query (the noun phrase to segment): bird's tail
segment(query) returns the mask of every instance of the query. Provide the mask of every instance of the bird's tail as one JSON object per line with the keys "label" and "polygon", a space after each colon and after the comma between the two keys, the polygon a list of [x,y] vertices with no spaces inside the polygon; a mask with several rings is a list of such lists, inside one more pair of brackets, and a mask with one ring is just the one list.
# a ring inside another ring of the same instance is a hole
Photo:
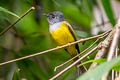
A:
{"label": "bird's tail", "polygon": [[[84,65],[79,67],[78,65],[82,64],[81,63],[80,61],[76,66],[76,70],[79,77],[82,73],[83,73],[87,71],[86,67]],[[80,58],[78,57],[73,60],[75,61],[79,59]]]}
{"label": "bird's tail", "polygon": [[[73,57],[80,53],[79,48],[77,48],[76,50],[75,45],[71,46],[70,46],[66,48],[66,51],[71,54],[72,58]],[[85,66],[83,66],[77,67],[77,65],[81,64],[81,62],[80,62],[76,65],[77,71],[78,75],[79,75],[85,72],[86,70]],[[74,62],[79,59],[79,56],[77,57],[73,60]]]}

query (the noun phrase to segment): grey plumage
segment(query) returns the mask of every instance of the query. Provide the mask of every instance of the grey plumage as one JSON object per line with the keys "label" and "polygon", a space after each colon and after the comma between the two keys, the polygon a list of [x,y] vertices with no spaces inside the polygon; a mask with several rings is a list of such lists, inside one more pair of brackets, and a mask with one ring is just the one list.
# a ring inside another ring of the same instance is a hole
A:
{"label": "grey plumage", "polygon": [[[44,15],[48,17],[47,18],[50,28],[49,26],[49,31],[52,32],[54,32],[55,29],[56,31],[58,27],[59,28],[63,21],[64,23],[65,19],[63,13],[62,13],[58,11],[54,11],[56,12],[51,12],[47,14]],[[69,30],[71,35],[73,36],[75,41],[77,40],[75,36],[74,32],[71,25],[69,23],[68,24],[66,20],[66,28],[67,26]],[[76,67],[77,69],[78,75],[79,75],[84,72],[86,71],[84,66],[80,66],[82,67]],[[77,53],[74,53],[77,55],[78,52],[79,54],[80,52],[78,44],[75,44],[76,51]],[[75,61],[79,59],[79,57],[77,57],[73,60]],[[60,31],[64,33],[66,31],[62,30]],[[80,61],[76,66],[82,63]],[[69,53],[68,49],[64,49],[68,52]],[[71,55],[73,57],[76,55]],[[64,37],[64,35],[62,35],[63,37]],[[67,37],[66,37],[66,38],[70,39]],[[66,35],[67,35],[67,34],[66,33]],[[61,39],[62,39],[62,38],[61,37]],[[68,43],[69,43],[69,42],[68,41]],[[64,39],[64,38],[63,38],[63,39]]]}
{"label": "grey plumage", "polygon": [[54,12],[48,13],[47,15],[47,19],[49,24],[52,25],[54,24],[65,20],[63,13],[59,12],[61,11],[56,11]]}

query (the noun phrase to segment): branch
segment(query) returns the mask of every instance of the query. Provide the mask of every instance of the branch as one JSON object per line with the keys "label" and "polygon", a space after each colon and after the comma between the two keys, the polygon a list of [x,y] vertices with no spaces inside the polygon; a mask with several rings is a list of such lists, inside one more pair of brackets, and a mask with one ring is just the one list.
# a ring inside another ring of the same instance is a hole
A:
{"label": "branch", "polygon": [[[115,31],[115,29],[113,29],[104,41],[100,43],[100,47],[98,52],[95,57],[95,59],[99,59],[104,56],[109,48],[110,45],[113,37],[113,35]],[[95,62],[91,64],[89,68],[90,69],[95,68],[93,67],[97,66],[97,63]]]}
{"label": "branch", "polygon": [[[114,29],[115,31],[113,38],[112,43],[110,47],[108,55],[107,60],[108,61],[112,60],[114,53],[115,55],[116,47],[117,47],[120,36],[120,19],[119,19],[117,24],[116,24]],[[105,74],[102,78],[103,80],[107,80],[108,72],[106,73]]]}
{"label": "branch", "polygon": [[28,10],[20,17],[14,22],[12,22],[14,23],[10,25],[1,32],[0,35],[1,36],[5,33],[10,29],[19,21],[30,12],[36,8],[34,7],[32,7]]}
{"label": "branch", "polygon": [[0,62],[0,66],[3,65],[11,63],[25,59],[29,58],[40,55],[46,53],[60,49],[68,46],[82,42],[87,41],[93,39],[98,38],[105,35],[105,34],[110,32],[112,30],[108,30],[110,31],[107,31],[99,35],[97,35],[92,37],[81,39],[77,41],[70,43],[69,43],[65,45],[54,48],[50,49],[37,53],[30,55],[19,58],[8,61],[1,63]]}
{"label": "branch", "polygon": [[[118,79],[117,78],[119,77],[120,78],[119,73],[119,72],[116,71],[115,74],[115,80],[118,80],[120,79]],[[115,58],[117,58],[119,49],[117,45],[115,53]]]}
{"label": "branch", "polygon": [[79,56],[91,48],[92,48],[95,43],[99,41],[99,37],[94,43],[84,50],[77,55],[67,61],[62,64],[55,67],[54,71],[55,71],[59,68],[70,62],[75,59],[75,58]]}
{"label": "branch", "polygon": [[48,80],[54,80],[58,77],[60,76],[68,70],[77,64],[82,60],[88,56],[96,50],[97,50],[98,46],[97,46],[94,48],[86,54],[80,58],[70,65],[57,74],[50,79]]}
{"label": "branch", "polygon": [[120,25],[116,25],[116,31],[113,38],[112,43],[110,47],[110,50],[109,51],[107,60],[110,61],[112,58],[116,50],[116,46],[117,47],[120,35]]}
{"label": "branch", "polygon": [[59,68],[70,62],[74,59],[82,54],[93,47],[93,45],[94,45],[102,38],[103,38],[109,34],[107,32],[105,35],[98,38],[94,43],[84,50],[77,55],[63,63],[55,67],[54,71],[55,71]]}
{"label": "branch", "polygon": [[115,74],[115,71],[113,69],[111,75],[111,80],[114,80],[115,75],[114,77]]}

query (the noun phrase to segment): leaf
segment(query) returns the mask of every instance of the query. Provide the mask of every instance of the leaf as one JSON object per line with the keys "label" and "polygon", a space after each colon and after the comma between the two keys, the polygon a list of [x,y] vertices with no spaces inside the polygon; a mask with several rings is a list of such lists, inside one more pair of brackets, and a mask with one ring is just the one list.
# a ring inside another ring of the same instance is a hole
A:
{"label": "leaf", "polygon": [[92,19],[93,15],[91,7],[89,0],[83,0],[82,2],[83,12],[84,10],[86,14],[87,12],[87,16],[88,14]]}
{"label": "leaf", "polygon": [[[21,70],[21,74],[22,74],[29,80],[33,80],[37,79],[40,80],[44,80],[48,79],[48,77],[40,67],[39,65],[28,59],[20,61],[19,62],[18,60],[17,65]],[[29,73],[28,74],[28,72],[29,72]]]}
{"label": "leaf", "polygon": [[118,63],[120,60],[120,55],[119,57],[112,60],[108,62],[103,62],[105,63],[101,64],[95,68],[91,70],[90,70],[78,78],[77,80],[101,80],[101,78],[105,73],[110,71],[114,65]]}
{"label": "leaf", "polygon": [[111,6],[110,0],[101,0],[103,6],[107,16],[113,26],[115,25],[115,21],[113,13]]}
{"label": "leaf", "polygon": [[21,18],[19,16],[12,12],[11,12],[4,8],[0,7],[0,11],[7,13],[18,18]]}
{"label": "leaf", "polygon": [[120,69],[120,61],[118,64],[114,65],[112,69],[116,70],[114,71],[119,71]]}
{"label": "leaf", "polygon": [[[68,4],[70,5],[65,6],[62,10],[64,14],[67,18],[72,20],[77,23],[87,28],[90,28],[91,21],[90,17],[87,17],[89,16],[83,13],[83,12],[78,9],[80,8],[78,8],[74,5]],[[71,12],[72,12],[72,13],[71,14]]]}
{"label": "leaf", "polygon": [[[64,0],[53,0],[56,5],[59,4],[61,6],[58,6],[60,11],[63,12],[66,18],[67,19],[71,20],[76,23],[85,27],[90,28],[91,23],[91,19],[88,15],[83,12],[75,5]],[[57,3],[58,4],[56,4],[56,3]]]}
{"label": "leaf", "polygon": [[88,37],[90,35],[88,33],[84,31],[77,30],[75,31],[78,37],[83,37],[81,38],[85,37]]}
{"label": "leaf", "polygon": [[14,72],[12,80],[20,80],[20,69],[18,69]]}
{"label": "leaf", "polygon": [[80,66],[93,62],[101,63],[106,61],[106,59],[98,59],[94,60],[91,60],[84,62],[83,63],[78,66]]}

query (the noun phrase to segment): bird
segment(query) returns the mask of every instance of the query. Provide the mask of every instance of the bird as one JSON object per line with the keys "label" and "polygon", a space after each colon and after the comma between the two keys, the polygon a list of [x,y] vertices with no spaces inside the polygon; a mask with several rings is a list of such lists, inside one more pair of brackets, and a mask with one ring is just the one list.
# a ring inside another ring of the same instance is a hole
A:
{"label": "bird", "polygon": [[[49,25],[49,31],[52,37],[58,44],[60,46],[73,42],[77,40],[75,34],[75,33],[72,27],[68,21],[66,21],[66,20],[63,13],[59,11],[56,11],[52,12],[46,14],[42,14],[46,16],[47,16],[47,20]],[[73,44],[75,45],[68,46],[64,49],[73,57],[79,54],[80,52],[80,50],[78,44]],[[86,71],[85,67],[83,66],[79,67],[75,67],[77,68],[77,71],[78,75],[79,75]],[[79,57],[77,57],[72,61],[75,61],[79,59]],[[76,65],[76,66],[80,64],[81,64],[81,62]]]}

